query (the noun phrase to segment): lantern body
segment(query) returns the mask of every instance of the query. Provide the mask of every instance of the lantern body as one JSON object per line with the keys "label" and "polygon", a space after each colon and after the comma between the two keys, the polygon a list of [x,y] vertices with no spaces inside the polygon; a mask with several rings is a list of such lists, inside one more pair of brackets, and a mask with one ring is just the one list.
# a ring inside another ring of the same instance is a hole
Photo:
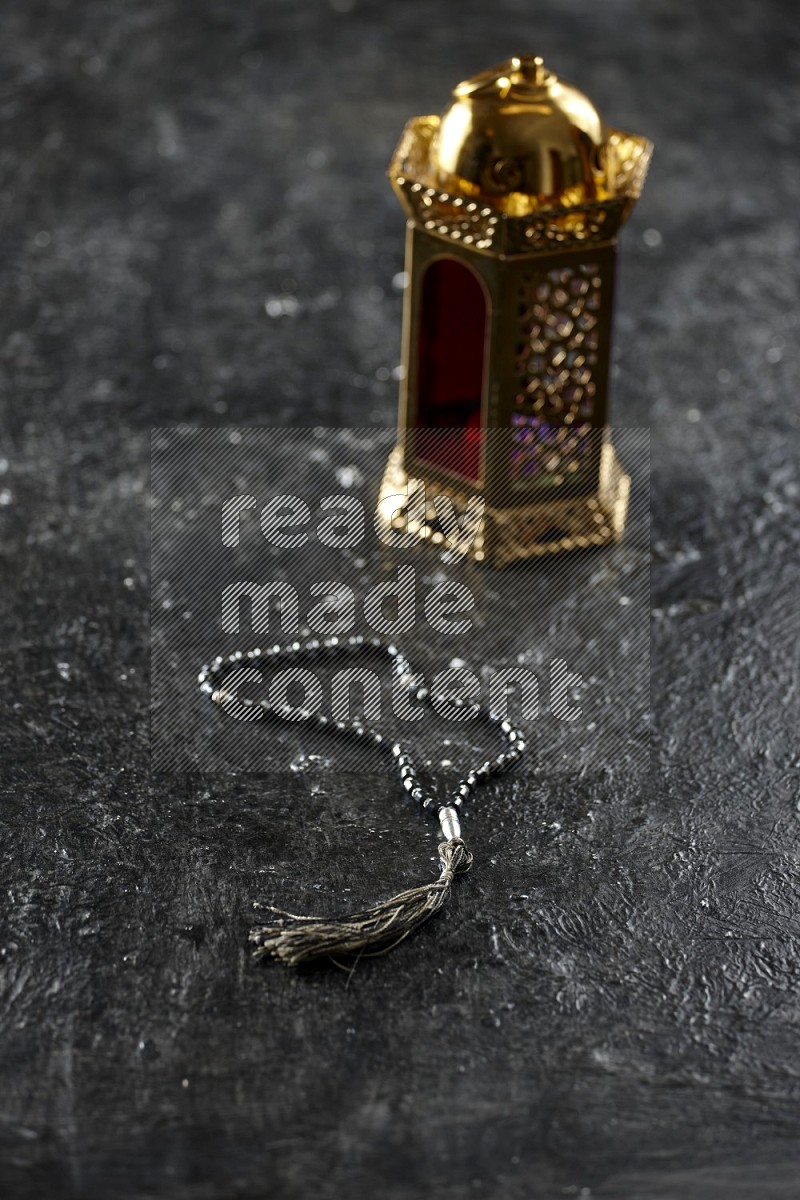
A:
{"label": "lantern body", "polygon": [[[647,140],[606,130],[586,98],[545,71],[539,59],[514,59],[459,86],[444,118],[415,118],[407,126],[390,168],[390,178],[408,214],[402,379],[397,444],[387,464],[378,508],[383,520],[397,529],[439,543],[445,538],[436,513],[436,496],[448,496],[458,514],[477,496],[484,502],[482,524],[468,551],[475,559],[498,565],[568,549],[600,545],[622,535],[630,486],[608,438],[608,382],[617,233],[640,191],[651,149]],[[398,504],[396,497],[424,484],[425,504]],[[548,188],[542,195],[519,191],[523,185]]]}

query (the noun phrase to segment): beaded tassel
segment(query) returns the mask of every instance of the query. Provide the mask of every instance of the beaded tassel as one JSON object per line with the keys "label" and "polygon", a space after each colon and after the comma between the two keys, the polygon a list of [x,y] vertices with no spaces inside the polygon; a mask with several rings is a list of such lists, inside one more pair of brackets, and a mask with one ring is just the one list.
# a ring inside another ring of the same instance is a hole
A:
{"label": "beaded tassel", "polygon": [[271,957],[292,968],[320,958],[351,960],[388,951],[412,933],[441,909],[448,897],[455,876],[468,870],[473,858],[462,840],[455,810],[450,807],[439,810],[442,834],[448,838],[438,845],[440,875],[436,881],[406,890],[365,910],[337,919],[297,916],[269,906],[268,911],[278,914],[280,918],[276,923],[252,928],[249,937],[255,958]]}
{"label": "beaded tassel", "polygon": [[[440,872],[438,880],[405,891],[360,912],[337,919],[305,917],[264,905],[278,920],[252,929],[249,936],[255,959],[270,957],[292,967],[324,957],[346,964],[361,957],[387,952],[440,910],[447,899],[455,876],[468,870],[473,860],[461,837],[458,811],[476,787],[516,764],[526,750],[522,732],[491,710],[482,713],[490,724],[498,726],[507,743],[507,750],[467,771],[442,805],[422,787],[412,755],[397,742],[391,743],[378,731],[359,721],[331,721],[321,712],[294,711],[286,704],[273,713],[277,716],[302,717],[339,733],[371,741],[391,754],[404,791],[426,811],[438,811],[442,841],[438,846]],[[388,655],[395,677],[404,682],[411,697],[430,703],[429,691],[417,682],[409,661],[394,644],[382,642],[380,638],[355,635],[342,639],[335,636],[319,641],[315,639],[220,656],[201,670],[198,681],[202,692],[224,708],[234,697],[229,689],[235,686],[236,671],[246,665],[346,653],[378,652]],[[256,704],[245,698],[240,704],[257,720],[271,712],[266,700]],[[467,703],[456,697],[454,705]]]}

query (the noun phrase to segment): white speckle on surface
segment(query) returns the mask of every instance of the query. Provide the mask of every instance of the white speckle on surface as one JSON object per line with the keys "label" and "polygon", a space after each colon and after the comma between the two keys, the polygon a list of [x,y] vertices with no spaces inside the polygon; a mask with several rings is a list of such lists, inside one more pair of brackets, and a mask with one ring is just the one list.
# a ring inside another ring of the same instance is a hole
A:
{"label": "white speckle on surface", "polygon": [[0,492],[0,506],[5,507],[10,505],[13,501],[13,495],[10,489],[4,487]]}
{"label": "white speckle on surface", "polygon": [[285,317],[293,317],[297,315],[300,310],[300,304],[296,297],[291,295],[279,295],[267,297],[264,304],[265,311],[269,317],[275,319]]}
{"label": "white speckle on surface", "polygon": [[123,584],[126,589],[132,590],[135,586],[135,579],[131,576],[126,576],[123,580]]}
{"label": "white speckle on surface", "polygon": [[301,752],[290,762],[290,770],[295,773],[299,773],[308,770],[316,768],[326,768],[332,766],[332,760],[321,755],[307,754]]}
{"label": "white speckle on surface", "polygon": [[663,242],[662,234],[656,228],[647,228],[642,235],[642,239],[647,247],[654,248],[661,246]]}
{"label": "white speckle on surface", "polygon": [[778,346],[773,346],[766,350],[766,359],[769,363],[774,364],[780,362],[783,356],[782,349]]}
{"label": "white speckle on surface", "polygon": [[409,276],[408,272],[403,271],[394,275],[392,279],[392,287],[399,291],[405,290],[409,283]]}
{"label": "white speckle on surface", "polygon": [[349,489],[361,485],[364,481],[362,472],[355,466],[349,465],[336,468],[335,475],[338,484],[345,489]]}
{"label": "white speckle on surface", "polygon": [[686,413],[686,418],[689,423],[698,423],[701,419],[701,414],[699,410],[695,408],[689,408]]}
{"label": "white speckle on surface", "polygon": [[68,682],[71,678],[71,668],[69,662],[58,662],[56,665],[59,675]]}

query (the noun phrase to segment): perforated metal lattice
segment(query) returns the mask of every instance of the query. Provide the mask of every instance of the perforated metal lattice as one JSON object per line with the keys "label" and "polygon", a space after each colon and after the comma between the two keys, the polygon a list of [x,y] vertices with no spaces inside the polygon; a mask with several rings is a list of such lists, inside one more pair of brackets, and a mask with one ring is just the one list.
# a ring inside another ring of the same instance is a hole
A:
{"label": "perforated metal lattice", "polygon": [[518,383],[512,419],[511,478],[515,481],[549,482],[556,486],[587,468],[591,447],[592,420],[597,392],[598,316],[602,298],[602,278],[596,262],[528,272],[519,285],[519,340],[516,346],[515,371]]}

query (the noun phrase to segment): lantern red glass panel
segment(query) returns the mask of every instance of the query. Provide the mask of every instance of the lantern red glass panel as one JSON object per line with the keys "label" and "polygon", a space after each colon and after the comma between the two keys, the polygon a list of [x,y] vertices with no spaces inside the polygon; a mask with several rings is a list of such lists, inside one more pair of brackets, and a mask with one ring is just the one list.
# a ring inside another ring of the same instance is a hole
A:
{"label": "lantern red glass panel", "polygon": [[484,395],[485,349],[487,334],[487,297],[476,274],[465,264],[451,258],[437,258],[429,264],[424,273],[417,342],[416,383],[417,400],[415,450],[417,459],[476,483],[480,480]]}

